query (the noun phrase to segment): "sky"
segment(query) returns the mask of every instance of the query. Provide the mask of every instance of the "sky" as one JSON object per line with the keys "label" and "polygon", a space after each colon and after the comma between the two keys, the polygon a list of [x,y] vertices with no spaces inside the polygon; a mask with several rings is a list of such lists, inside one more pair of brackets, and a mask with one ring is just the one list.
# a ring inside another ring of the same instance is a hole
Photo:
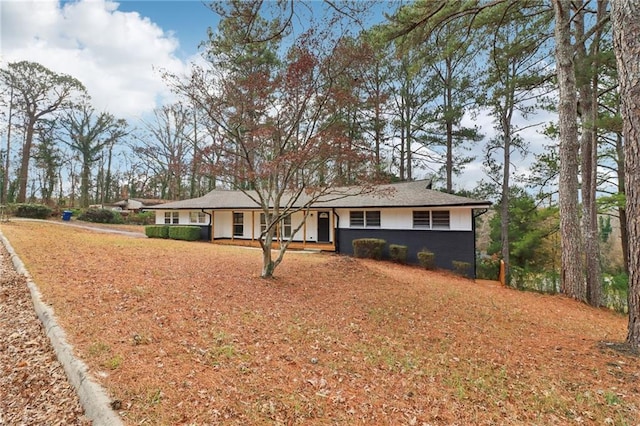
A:
{"label": "sky", "polygon": [[85,84],[97,110],[106,110],[121,118],[136,118],[142,116],[171,96],[160,75],[162,70],[181,73],[197,54],[199,41],[206,39],[207,27],[215,26],[216,15],[200,1],[132,1],[86,0],[62,3],[54,0],[0,0],[0,64],[24,60],[39,62],[55,72],[69,74]]}
{"label": "sky", "polygon": [[[207,28],[217,26],[217,16],[200,0],[139,0],[133,1],[89,0],[69,1],[47,0],[0,0],[0,66],[10,62],[25,60],[38,62],[56,72],[68,74],[80,80],[86,87],[97,111],[105,110],[132,123],[150,113],[155,108],[173,98],[161,76],[162,69],[179,75],[187,70],[189,64],[197,59],[199,43],[207,38]],[[457,188],[473,189],[478,181],[485,177],[480,156],[479,160],[467,166],[462,176],[454,179]],[[473,118],[467,117],[463,125],[477,125],[488,138],[493,131],[492,119],[482,114]],[[529,129],[525,137],[531,140],[534,150],[540,151],[547,142],[535,129]],[[382,11],[392,12],[381,7],[374,14],[372,21],[383,21]],[[529,157],[518,163],[524,172],[533,157]],[[427,178],[433,171],[418,171],[417,178]],[[317,1],[313,7],[319,7],[324,3]],[[478,147],[475,153],[481,155]]]}

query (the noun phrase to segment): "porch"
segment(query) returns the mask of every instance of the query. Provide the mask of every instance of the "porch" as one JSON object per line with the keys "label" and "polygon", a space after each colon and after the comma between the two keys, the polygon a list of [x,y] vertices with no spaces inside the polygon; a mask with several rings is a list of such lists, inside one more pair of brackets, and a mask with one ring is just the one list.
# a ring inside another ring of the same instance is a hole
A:
{"label": "porch", "polygon": [[[327,242],[299,241],[294,241],[289,244],[288,249],[297,250],[315,250],[320,251],[335,252],[336,248],[334,243]],[[216,238],[211,241],[213,244],[241,246],[250,247],[260,247],[260,242],[255,239],[225,238]],[[272,249],[279,249],[279,242],[274,241],[272,245]]]}

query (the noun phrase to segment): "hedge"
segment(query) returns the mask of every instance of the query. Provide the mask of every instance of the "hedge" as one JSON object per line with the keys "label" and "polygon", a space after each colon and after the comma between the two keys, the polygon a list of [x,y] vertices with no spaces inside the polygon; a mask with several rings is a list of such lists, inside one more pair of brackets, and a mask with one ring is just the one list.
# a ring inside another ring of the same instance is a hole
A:
{"label": "hedge", "polygon": [[382,256],[383,250],[386,244],[386,241],[382,239],[368,238],[364,238],[360,239],[356,239],[352,241],[354,257],[361,258],[367,258],[379,260],[383,257]]}
{"label": "hedge", "polygon": [[116,211],[105,209],[89,209],[78,216],[78,220],[95,223],[120,224],[124,223],[123,219],[120,213]]}
{"label": "hedge", "polygon": [[472,269],[472,264],[468,262],[452,260],[452,264],[454,272],[455,273],[461,276],[468,277],[470,277],[470,273]]}
{"label": "hedge", "polygon": [[201,231],[199,226],[170,226],[168,232],[169,238],[178,240],[195,241],[199,240],[200,238]]}
{"label": "hedge", "polygon": [[38,204],[17,204],[15,211],[15,216],[20,217],[27,218],[42,219],[46,219],[50,217],[52,213],[52,209],[46,205]]}
{"label": "hedge", "polygon": [[150,238],[161,238],[165,239],[169,238],[169,225],[156,225],[152,226],[145,226],[145,235]]}

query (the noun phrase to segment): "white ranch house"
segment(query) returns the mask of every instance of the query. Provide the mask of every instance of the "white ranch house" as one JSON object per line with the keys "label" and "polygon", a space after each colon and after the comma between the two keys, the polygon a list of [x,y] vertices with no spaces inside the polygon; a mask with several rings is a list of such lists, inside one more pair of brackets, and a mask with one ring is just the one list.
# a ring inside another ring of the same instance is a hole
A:
{"label": "white ranch house", "polygon": [[[428,189],[426,180],[384,185],[380,187],[386,195],[382,196],[377,192],[346,197],[338,200],[317,202],[312,205],[309,217],[298,233],[292,236],[292,232],[303,219],[303,212],[295,212],[280,224],[278,231],[283,238],[292,238],[291,249],[315,249],[353,254],[352,241],[359,238],[380,238],[386,240],[387,244],[399,244],[408,246],[408,262],[417,263],[417,252],[424,249],[434,252],[437,268],[452,269],[452,261],[461,261],[475,265],[475,217],[490,208],[491,202],[477,200]],[[265,225],[265,218],[259,206],[241,191],[223,190],[213,190],[202,197],[168,203],[148,208],[156,211],[156,224],[177,226],[182,225],[200,225],[202,239],[215,243],[258,246],[261,232]]]}

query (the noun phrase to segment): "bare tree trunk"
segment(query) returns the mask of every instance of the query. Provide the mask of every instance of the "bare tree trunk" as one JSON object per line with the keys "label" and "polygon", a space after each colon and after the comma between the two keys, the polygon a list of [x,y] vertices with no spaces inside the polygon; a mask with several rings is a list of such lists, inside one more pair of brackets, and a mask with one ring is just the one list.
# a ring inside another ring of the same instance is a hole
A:
{"label": "bare tree trunk", "polygon": [[112,164],[113,146],[111,143],[108,147],[108,153],[107,166],[105,180],[104,198],[102,202],[112,202],[115,197],[111,192],[112,186]]}
{"label": "bare tree trunk", "polygon": [[[261,278],[272,278],[276,266],[272,258],[272,252],[271,252],[275,230],[275,225],[274,227],[269,228],[263,238],[260,239],[260,244],[262,249],[263,255],[263,263],[261,275]],[[270,219],[266,212],[265,214],[268,227],[270,224]]]}
{"label": "bare tree trunk", "polygon": [[405,110],[405,117],[404,121],[406,128],[406,180],[410,182],[413,178],[412,173],[412,140],[413,136],[412,131],[412,121],[411,117],[412,111],[408,106]]}
{"label": "bare tree trunk", "polygon": [[[628,276],[629,273],[629,241],[628,237],[626,208],[622,207],[618,207],[618,213],[620,225],[620,235],[624,265],[624,269]],[[625,183],[626,175],[625,168],[623,139],[621,134],[616,135],[616,144],[618,179],[618,192],[621,194],[626,194]]]}
{"label": "bare tree trunk", "polygon": [[[445,103],[446,140],[446,190],[449,194],[453,192],[453,186],[452,182],[453,176],[453,119],[450,112],[453,102],[453,97],[450,80],[447,84]],[[450,78],[451,70],[450,62],[447,60],[447,78]]]}
{"label": "bare tree trunk", "polygon": [[640,19],[640,3],[634,0],[617,0],[612,3],[612,17],[614,33],[614,47],[616,54],[622,105],[621,111],[623,119],[623,133],[625,141],[625,163],[626,179],[625,183],[626,197],[627,225],[629,234],[629,318],[627,342],[635,351],[640,350]]}
{"label": "bare tree trunk", "polygon": [[506,120],[503,120],[504,146],[502,194],[501,217],[501,244],[502,248],[501,253],[505,269],[505,277],[506,283],[510,284],[510,250],[509,227],[509,215],[510,193],[509,187],[510,183],[511,128],[509,123],[505,123]]}
{"label": "bare tree trunk", "polygon": [[13,86],[10,89],[10,99],[8,115],[7,134],[6,151],[6,155],[4,169],[4,174],[2,183],[2,187],[0,195],[0,202],[4,204],[8,202],[9,172],[10,167],[11,135],[12,126],[13,108]]}
{"label": "bare tree trunk", "polygon": [[558,81],[560,98],[558,107],[560,140],[559,145],[559,200],[561,251],[561,291],[570,297],[580,300],[586,300],[586,286],[583,278],[581,232],[579,224],[578,203],[578,159],[579,147],[577,125],[577,103],[575,69],[573,58],[573,47],[571,41],[571,0],[553,0],[556,21],[555,32],[557,77]]}
{"label": "bare tree trunk", "polygon": [[[600,306],[602,302],[602,286],[600,278],[599,232],[597,220],[596,192],[597,186],[597,135],[598,103],[597,97],[598,79],[598,60],[600,37],[600,30],[596,30],[588,53],[584,40],[576,45],[576,61],[585,69],[590,70],[591,75],[587,72],[579,78],[578,89],[582,123],[581,140],[582,165],[581,169],[582,183],[582,204],[583,208],[582,221],[582,226],[584,242],[584,256],[586,279],[586,298],[589,304],[596,306]],[[576,38],[582,38],[585,33],[584,9],[580,8],[574,17]],[[605,12],[602,1],[599,1],[598,19]]]}
{"label": "bare tree trunk", "polygon": [[36,118],[28,117],[26,125],[26,132],[22,152],[21,166],[20,167],[18,182],[18,195],[16,200],[18,203],[22,203],[26,202],[26,196],[29,164],[31,157],[31,150],[34,132],[34,127],[36,122]]}

